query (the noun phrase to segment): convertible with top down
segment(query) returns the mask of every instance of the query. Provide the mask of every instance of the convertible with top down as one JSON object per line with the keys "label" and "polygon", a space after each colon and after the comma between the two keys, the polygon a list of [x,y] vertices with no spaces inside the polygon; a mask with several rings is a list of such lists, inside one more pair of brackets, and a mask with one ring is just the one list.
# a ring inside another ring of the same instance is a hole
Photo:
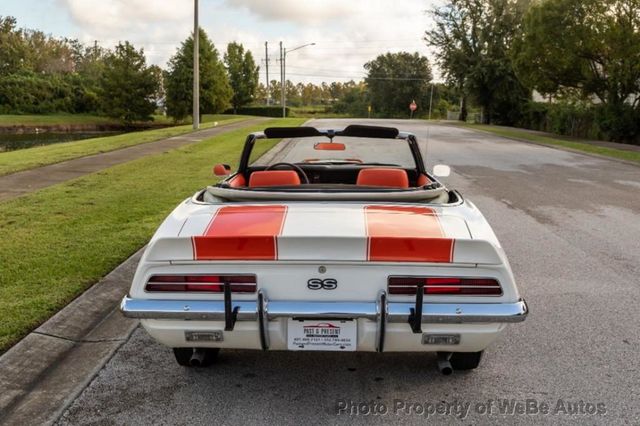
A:
{"label": "convertible with top down", "polygon": [[[416,136],[388,127],[350,125],[342,129],[270,128],[247,136],[237,172],[224,164],[215,165],[214,173],[225,178],[185,199],[164,221],[147,246],[121,310],[128,317],[139,318],[146,331],[158,341],[172,348],[180,366],[204,366],[213,363],[220,349],[316,351],[436,352],[437,364],[442,373],[477,368],[483,352],[509,323],[524,321],[529,311],[517,288],[507,258],[492,229],[476,206],[456,191],[447,188],[436,177],[448,175],[448,166],[435,166],[433,173],[427,172]],[[281,140],[273,149],[258,159],[253,147],[270,139]]]}

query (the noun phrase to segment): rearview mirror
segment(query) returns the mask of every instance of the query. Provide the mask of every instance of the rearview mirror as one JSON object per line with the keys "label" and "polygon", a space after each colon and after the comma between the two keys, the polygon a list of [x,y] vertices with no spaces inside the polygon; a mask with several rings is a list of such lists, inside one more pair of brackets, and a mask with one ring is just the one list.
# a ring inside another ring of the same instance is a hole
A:
{"label": "rearview mirror", "polygon": [[213,169],[213,171],[214,175],[219,176],[226,176],[230,174],[231,172],[231,168],[229,165],[225,164],[216,164]]}
{"label": "rearview mirror", "polygon": [[317,150],[338,151],[343,151],[346,149],[346,145],[342,143],[338,143],[330,142],[328,143],[317,143],[314,145],[314,149]]}
{"label": "rearview mirror", "polygon": [[440,164],[435,166],[434,165],[433,174],[434,176],[439,177],[446,177],[450,176],[451,172],[451,168],[447,165],[444,165]]}

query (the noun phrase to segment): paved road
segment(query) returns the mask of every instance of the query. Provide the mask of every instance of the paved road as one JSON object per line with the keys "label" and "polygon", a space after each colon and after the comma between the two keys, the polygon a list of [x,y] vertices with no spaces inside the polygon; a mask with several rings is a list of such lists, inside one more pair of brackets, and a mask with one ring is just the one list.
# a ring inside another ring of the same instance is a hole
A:
{"label": "paved road", "polygon": [[0,201],[9,199],[53,185],[146,156],[163,152],[207,139],[220,134],[259,123],[265,119],[257,118],[233,123],[225,124],[212,128],[173,137],[98,154],[83,157],[24,171],[18,172],[0,177]]}
{"label": "paved road", "polygon": [[[640,424],[640,311],[637,304],[640,299],[640,167],[513,141],[456,127],[429,126],[421,122],[385,122],[415,132],[423,139],[429,131],[428,164],[447,163],[456,172],[444,181],[473,200],[487,216],[506,249],[522,291],[532,311],[526,323],[511,326],[488,351],[480,369],[447,377],[437,374],[432,355],[408,354],[344,354],[223,352],[218,366],[203,371],[177,367],[169,350],[155,343],[139,328],[60,419],[61,424],[160,424],[359,423],[398,421],[408,424],[424,424],[426,419],[441,422],[486,423],[506,420],[511,423]],[[490,414],[481,414],[488,400],[531,400],[549,404],[553,414],[500,415],[495,401]],[[450,414],[425,415],[424,404],[457,403],[469,404],[467,413],[449,407]],[[336,409],[339,400],[363,404],[337,416]],[[585,408],[597,403],[604,415],[570,414]],[[343,125],[332,120],[323,120],[319,126]],[[394,413],[396,403],[406,408]]]}

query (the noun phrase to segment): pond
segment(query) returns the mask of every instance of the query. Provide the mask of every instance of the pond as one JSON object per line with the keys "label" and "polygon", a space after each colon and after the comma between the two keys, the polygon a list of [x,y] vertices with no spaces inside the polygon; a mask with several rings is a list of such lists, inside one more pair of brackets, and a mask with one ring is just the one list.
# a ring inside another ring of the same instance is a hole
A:
{"label": "pond", "polygon": [[85,131],[83,132],[51,132],[29,133],[20,133],[16,134],[10,133],[0,133],[0,152],[16,150],[64,142],[115,135],[125,133],[124,131],[95,131],[91,132]]}

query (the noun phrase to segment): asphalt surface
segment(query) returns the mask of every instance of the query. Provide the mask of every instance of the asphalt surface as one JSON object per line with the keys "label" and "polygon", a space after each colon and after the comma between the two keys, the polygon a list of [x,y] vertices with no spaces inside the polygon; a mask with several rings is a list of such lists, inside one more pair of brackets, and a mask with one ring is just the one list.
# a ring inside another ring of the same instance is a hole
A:
{"label": "asphalt surface", "polygon": [[[405,424],[466,423],[640,424],[640,311],[637,304],[640,299],[640,167],[515,141],[455,127],[392,120],[379,122],[415,132],[423,141],[429,132],[428,166],[443,162],[453,167],[453,176],[442,180],[478,205],[494,228],[508,254],[521,291],[530,305],[531,314],[525,323],[511,325],[487,351],[479,370],[442,377],[435,369],[435,357],[429,354],[309,353],[223,351],[215,368],[196,370],[178,367],[170,350],[154,342],[141,328],[136,331],[58,421],[62,424],[303,424],[399,422]],[[505,399],[528,404],[529,408],[510,414],[499,414]],[[320,120],[314,124],[324,127],[343,126],[344,121]],[[535,411],[548,404],[548,414]]]}

